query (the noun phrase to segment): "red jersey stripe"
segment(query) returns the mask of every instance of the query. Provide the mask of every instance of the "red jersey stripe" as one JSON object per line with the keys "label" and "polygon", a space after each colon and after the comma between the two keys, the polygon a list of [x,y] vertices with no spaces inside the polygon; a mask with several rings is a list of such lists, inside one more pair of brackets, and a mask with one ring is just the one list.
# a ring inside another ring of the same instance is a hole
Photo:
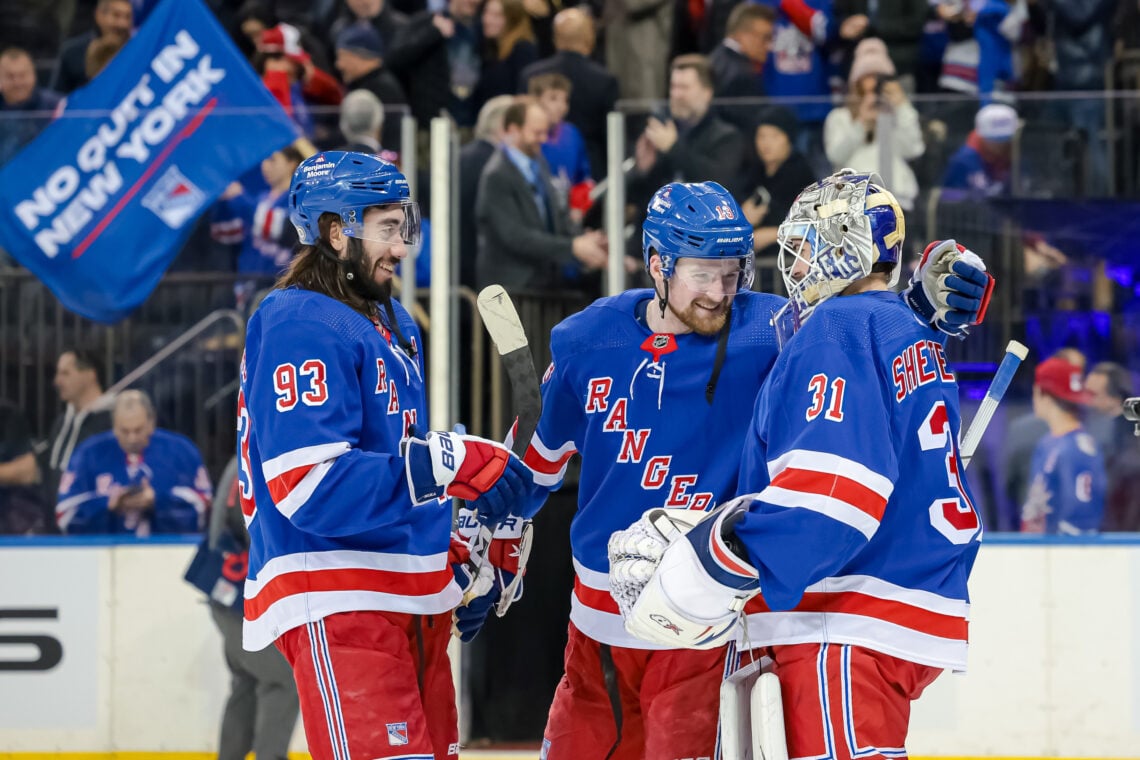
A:
{"label": "red jersey stripe", "polygon": [[592,609],[613,614],[620,615],[620,610],[616,602],[608,592],[591,588],[583,584],[579,578],[575,577],[574,593],[582,604]]}
{"label": "red jersey stripe", "polygon": [[275,503],[279,504],[287,498],[293,490],[318,463],[313,463],[294,468],[282,473],[266,483],[271,496]]}
{"label": "red jersey stripe", "polygon": [[[812,612],[841,613],[866,616],[905,627],[918,632],[949,639],[967,640],[968,623],[965,618],[930,611],[898,601],[884,599],[856,592],[827,593],[823,592],[806,592],[801,601],[791,612]],[[771,612],[761,596],[756,596],[745,605],[745,614]]]}
{"label": "red jersey stripe", "polygon": [[543,474],[554,475],[558,474],[575,451],[573,450],[566,452],[556,460],[550,460],[545,457],[532,445],[528,447],[523,460],[526,465],[536,472]]}
{"label": "red jersey stripe", "polygon": [[787,490],[820,495],[836,499],[859,509],[877,520],[881,520],[887,501],[882,495],[859,482],[840,475],[793,468],[785,468],[771,482],[771,486]]}
{"label": "red jersey stripe", "polygon": [[453,578],[453,574],[449,568],[427,573],[407,573],[358,568],[345,568],[292,572],[279,575],[267,583],[255,597],[246,599],[244,603],[245,620],[257,620],[273,603],[290,596],[303,593],[349,591],[381,592],[406,597],[435,595],[446,588]]}

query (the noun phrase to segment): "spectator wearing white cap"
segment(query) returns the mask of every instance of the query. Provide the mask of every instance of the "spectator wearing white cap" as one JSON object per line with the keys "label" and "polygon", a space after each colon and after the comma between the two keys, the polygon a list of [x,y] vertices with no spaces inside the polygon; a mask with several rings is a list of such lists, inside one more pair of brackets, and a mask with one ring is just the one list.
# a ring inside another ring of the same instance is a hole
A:
{"label": "spectator wearing white cap", "polygon": [[967,138],[966,142],[951,158],[942,182],[942,188],[963,191],[969,195],[977,195],[989,197],[1008,194],[1010,190],[1010,167],[1011,143],[1019,127],[1018,114],[1012,107],[1004,104],[994,103],[980,108],[975,117],[974,128]]}
{"label": "spectator wearing white cap", "polygon": [[873,38],[861,41],[856,48],[849,76],[849,92],[846,104],[831,110],[824,123],[824,145],[827,157],[834,169],[849,167],[860,172],[877,172],[891,189],[904,210],[913,210],[919,190],[916,177],[907,162],[921,156],[925,150],[918,113],[908,99],[882,40]]}

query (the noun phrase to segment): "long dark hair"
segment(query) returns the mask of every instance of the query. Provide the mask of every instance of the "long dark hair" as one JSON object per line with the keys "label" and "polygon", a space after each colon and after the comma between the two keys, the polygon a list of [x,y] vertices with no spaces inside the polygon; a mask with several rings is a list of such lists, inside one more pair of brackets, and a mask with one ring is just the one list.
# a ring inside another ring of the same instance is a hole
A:
{"label": "long dark hair", "polygon": [[[346,277],[346,271],[336,252],[327,241],[332,223],[339,220],[339,215],[329,212],[323,212],[318,219],[319,236],[314,244],[303,246],[292,260],[289,266],[276,282],[275,287],[281,289],[294,286],[326,295],[343,303],[371,320],[380,318],[376,302],[366,298],[355,289]],[[349,238],[348,245],[360,245],[359,241]]]}

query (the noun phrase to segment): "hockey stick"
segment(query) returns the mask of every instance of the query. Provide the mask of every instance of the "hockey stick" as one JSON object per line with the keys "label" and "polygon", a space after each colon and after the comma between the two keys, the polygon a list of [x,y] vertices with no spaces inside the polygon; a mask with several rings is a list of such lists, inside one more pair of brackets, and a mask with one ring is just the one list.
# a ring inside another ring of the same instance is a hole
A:
{"label": "hockey stick", "polygon": [[[511,449],[519,458],[523,458],[537,426],[542,407],[540,388],[525,332],[510,296],[501,285],[490,285],[483,289],[477,297],[477,308],[503,362],[512,389],[512,401],[517,417]],[[519,571],[509,586],[503,590],[495,612],[500,617],[504,615],[512,602],[516,588],[521,582],[530,547],[530,522],[525,520],[520,539]],[[471,561],[474,578],[487,561],[493,537],[493,529],[481,524],[471,546]],[[470,591],[463,602],[470,602]]]}
{"label": "hockey stick", "polygon": [[1026,346],[1015,340],[1011,340],[1007,346],[1005,354],[978,410],[961,440],[960,449],[960,456],[963,468],[967,467],[980,441],[1022,360],[1026,358],[1028,351]]}

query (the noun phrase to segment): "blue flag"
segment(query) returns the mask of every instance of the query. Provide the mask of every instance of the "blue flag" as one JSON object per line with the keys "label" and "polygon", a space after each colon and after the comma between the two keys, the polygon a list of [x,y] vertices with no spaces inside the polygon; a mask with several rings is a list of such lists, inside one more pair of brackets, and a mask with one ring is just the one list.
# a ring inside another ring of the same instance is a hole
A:
{"label": "blue flag", "polygon": [[197,217],[230,182],[297,137],[296,128],[201,0],[163,0],[131,41],[93,82],[69,96],[65,111],[40,136],[0,170],[0,245],[48,286],[67,308],[89,319],[109,323],[122,318],[148,297],[191,231]]}

